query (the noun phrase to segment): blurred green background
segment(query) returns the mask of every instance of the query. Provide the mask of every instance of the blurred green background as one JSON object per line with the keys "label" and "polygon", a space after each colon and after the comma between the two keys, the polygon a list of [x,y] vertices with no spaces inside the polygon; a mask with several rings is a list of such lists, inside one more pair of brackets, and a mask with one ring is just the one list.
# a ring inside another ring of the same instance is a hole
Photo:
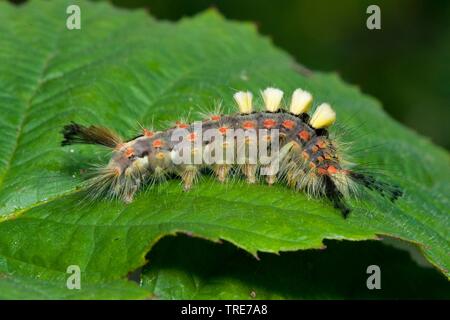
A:
{"label": "blurred green background", "polygon": [[[387,0],[383,1],[349,0],[334,1],[330,0],[286,0],[282,1],[252,0],[183,0],[108,0],[118,7],[135,8],[144,8],[159,19],[177,20],[185,16],[191,16],[210,7],[215,7],[229,19],[248,21],[254,21],[261,33],[270,37],[275,44],[291,54],[301,64],[313,70],[338,72],[346,81],[361,87],[362,91],[379,99],[390,114],[402,123],[428,137],[436,143],[449,149],[450,145],[449,123],[450,117],[450,0]],[[367,7],[373,3],[381,8],[381,30],[370,30],[366,29]],[[17,0],[13,2],[25,2]]]}

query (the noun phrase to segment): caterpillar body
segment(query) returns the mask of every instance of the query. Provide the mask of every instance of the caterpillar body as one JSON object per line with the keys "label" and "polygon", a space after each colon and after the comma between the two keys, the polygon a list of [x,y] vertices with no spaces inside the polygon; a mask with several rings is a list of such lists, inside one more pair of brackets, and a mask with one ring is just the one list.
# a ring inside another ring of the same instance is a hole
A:
{"label": "caterpillar body", "polygon": [[[280,108],[283,92],[275,88],[268,88],[261,92],[266,109],[262,111],[254,111],[251,92],[238,92],[233,95],[239,109],[239,113],[228,115],[218,112],[207,115],[204,120],[192,123],[177,122],[173,127],[162,131],[142,130],[141,134],[130,140],[124,140],[110,129],[92,125],[88,127],[73,122],[63,128],[63,146],[77,143],[102,145],[112,149],[111,159],[105,167],[100,168],[94,177],[88,180],[87,187],[94,196],[104,195],[130,202],[137,191],[151,180],[159,180],[171,174],[181,178],[186,192],[190,189],[204,169],[210,169],[220,182],[226,182],[229,175],[236,172],[244,176],[249,184],[262,179],[265,168],[264,179],[269,185],[279,181],[294,189],[303,191],[312,196],[328,198],[333,204],[346,217],[350,211],[346,198],[356,195],[361,186],[374,190],[394,201],[402,195],[402,191],[397,187],[378,180],[372,175],[354,170],[347,165],[337,142],[329,136],[328,128],[336,121],[336,114],[329,104],[324,103],[318,106],[312,116],[308,115],[312,102],[312,94],[299,88],[292,95],[289,110]],[[180,150],[181,141],[189,148]],[[205,132],[211,133],[205,139]]]}

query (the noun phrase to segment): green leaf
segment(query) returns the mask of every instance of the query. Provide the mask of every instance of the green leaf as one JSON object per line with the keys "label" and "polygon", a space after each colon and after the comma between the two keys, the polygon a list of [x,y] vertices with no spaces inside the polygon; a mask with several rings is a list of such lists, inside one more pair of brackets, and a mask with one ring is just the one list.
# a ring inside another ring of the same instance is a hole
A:
{"label": "green leaf", "polygon": [[30,299],[34,300],[45,299],[56,299],[60,300],[65,299],[148,299],[154,297],[149,291],[139,287],[138,285],[124,280],[118,280],[100,283],[96,282],[92,283],[83,281],[79,289],[73,289],[69,290],[66,285],[66,280],[61,278],[57,281],[53,280],[41,280],[34,278],[29,278],[25,277],[4,275],[0,274],[0,299]]}
{"label": "green leaf", "polygon": [[[259,261],[228,243],[218,244],[184,236],[164,238],[153,248],[148,257],[151,265],[144,267],[142,279],[143,286],[153,292],[158,299],[446,299],[450,298],[450,284],[436,270],[421,267],[410,259],[408,252],[397,250],[380,242],[368,241],[363,243],[326,241],[327,250],[311,250],[283,253],[278,256],[271,254],[261,254]],[[366,272],[369,265],[379,265],[381,275],[380,280],[381,290],[369,290],[366,285],[367,279],[371,274]]]}
{"label": "green leaf", "polygon": [[[388,235],[418,244],[428,260],[449,277],[449,158],[447,153],[388,117],[376,101],[341,81],[335,74],[310,73],[257,33],[253,25],[226,21],[214,11],[208,11],[192,19],[184,19],[177,23],[156,22],[143,11],[129,11],[116,9],[107,4],[79,1],[82,17],[81,30],[66,30],[66,7],[75,1],[54,1],[42,3],[33,1],[18,7],[0,2],[0,127],[0,272],[18,279],[34,278],[65,283],[67,265],[79,265],[86,283],[104,283],[123,279],[130,272],[146,263],[145,255],[161,237],[179,232],[193,234],[214,241],[224,239],[251,253],[289,251],[322,247],[324,239],[366,240]],[[189,193],[184,193],[176,180],[141,193],[132,204],[102,201],[87,204],[77,188],[90,164],[107,162],[108,151],[90,146],[60,147],[62,126],[70,121],[99,124],[113,128],[124,135],[131,137],[138,123],[172,121],[209,106],[221,98],[228,111],[233,111],[232,95],[235,88],[256,91],[274,84],[289,93],[298,86],[311,91],[318,102],[328,101],[337,109],[338,121],[358,133],[353,142],[355,161],[376,164],[388,173],[389,179],[405,189],[405,196],[394,204],[372,195],[352,204],[354,210],[347,221],[325,200],[312,200],[283,186],[249,185],[238,181],[223,186],[207,176]]]}

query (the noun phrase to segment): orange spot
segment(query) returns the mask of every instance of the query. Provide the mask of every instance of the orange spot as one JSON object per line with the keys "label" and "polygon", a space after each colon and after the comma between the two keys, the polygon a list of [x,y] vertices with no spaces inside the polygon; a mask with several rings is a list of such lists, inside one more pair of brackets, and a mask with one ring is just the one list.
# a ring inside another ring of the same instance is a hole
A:
{"label": "orange spot", "polygon": [[309,167],[312,169],[316,167],[316,166],[313,162],[309,162]]}
{"label": "orange spot", "polygon": [[307,141],[310,139],[310,134],[305,130],[301,130],[303,131],[300,131],[298,135],[302,140]]}
{"label": "orange spot", "polygon": [[316,153],[319,149],[317,146],[313,146],[311,149],[312,153]]}
{"label": "orange spot", "polygon": [[304,152],[303,150],[302,155],[304,159],[309,159],[309,154],[305,151]]}
{"label": "orange spot", "polygon": [[316,145],[321,149],[323,149],[327,147],[327,143],[325,141],[321,140],[319,140]]}
{"label": "orange spot", "polygon": [[323,162],[324,160],[325,159],[321,156],[320,155],[317,159],[318,162]]}
{"label": "orange spot", "polygon": [[338,171],[334,166],[330,165],[327,169],[328,173],[332,174],[336,174]]}
{"label": "orange spot", "polygon": [[268,129],[275,127],[277,123],[275,120],[271,119],[267,119],[263,121],[263,126]]}
{"label": "orange spot", "polygon": [[152,142],[152,146],[155,148],[159,148],[163,146],[163,142],[159,139],[157,139]]}
{"label": "orange spot", "polygon": [[218,121],[222,118],[218,115],[213,115],[212,117],[211,115],[211,120],[214,121]]}
{"label": "orange spot", "polygon": [[154,134],[155,133],[144,128],[144,131],[143,129],[144,136],[149,137],[149,138],[153,137]]}
{"label": "orange spot", "polygon": [[180,121],[176,121],[176,125],[179,129],[180,128],[184,129],[189,127],[189,125],[181,122]]}
{"label": "orange spot", "polygon": [[287,129],[293,129],[295,126],[295,122],[291,120],[285,120],[282,124],[283,127]]}
{"label": "orange spot", "polygon": [[323,168],[318,168],[317,170],[318,174],[322,175],[326,175],[327,174],[327,170]]}
{"label": "orange spot", "polygon": [[330,154],[329,153],[325,153],[324,156],[325,159],[327,160],[331,160],[332,158]]}
{"label": "orange spot", "polygon": [[190,141],[195,141],[195,140],[197,137],[196,133],[192,132],[194,133],[190,133],[187,138],[189,142]]}
{"label": "orange spot", "polygon": [[125,153],[124,153],[127,158],[129,158],[133,156],[134,154],[134,149],[132,147],[128,147],[125,151]]}
{"label": "orange spot", "polygon": [[120,176],[121,172],[121,170],[117,167],[115,168],[114,169],[114,175],[116,176]]}
{"label": "orange spot", "polygon": [[223,136],[227,131],[229,129],[226,127],[219,127],[218,130]]}
{"label": "orange spot", "polygon": [[242,126],[243,126],[244,129],[252,129],[256,127],[255,122],[251,121],[244,121]]}
{"label": "orange spot", "polygon": [[164,159],[165,156],[163,152],[158,152],[155,156],[156,158],[160,160]]}

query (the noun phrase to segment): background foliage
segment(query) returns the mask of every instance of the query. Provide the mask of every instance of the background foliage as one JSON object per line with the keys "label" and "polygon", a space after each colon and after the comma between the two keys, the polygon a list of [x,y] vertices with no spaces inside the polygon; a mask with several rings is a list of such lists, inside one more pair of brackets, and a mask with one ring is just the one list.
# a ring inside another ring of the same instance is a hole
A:
{"label": "background foliage", "polygon": [[[176,20],[182,17],[194,15],[212,6],[216,8],[229,19],[255,22],[260,32],[271,37],[276,45],[284,49],[305,65],[314,70],[337,72],[346,80],[361,87],[362,91],[376,97],[382,101],[384,108],[396,119],[430,138],[435,142],[447,148],[450,148],[450,137],[447,121],[450,117],[450,91],[447,86],[450,81],[450,23],[450,2],[445,0],[428,1],[424,0],[357,0],[344,0],[340,1],[326,0],[286,0],[281,3],[275,3],[269,0],[231,0],[223,1],[197,0],[189,1],[167,0],[110,0],[114,5],[130,8],[144,8],[158,18]],[[382,30],[371,31],[365,27],[367,18],[366,9],[370,4],[377,4],[381,7]]]}

